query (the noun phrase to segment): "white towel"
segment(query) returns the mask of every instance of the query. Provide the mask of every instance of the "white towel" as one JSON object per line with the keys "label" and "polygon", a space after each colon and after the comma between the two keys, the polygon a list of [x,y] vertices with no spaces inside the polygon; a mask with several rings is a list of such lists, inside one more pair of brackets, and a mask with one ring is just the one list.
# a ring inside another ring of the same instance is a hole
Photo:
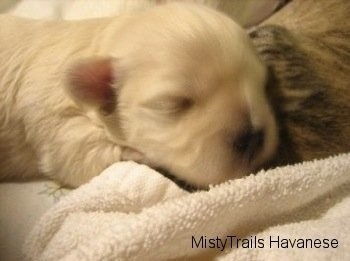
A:
{"label": "white towel", "polygon": [[[188,260],[350,260],[350,154],[343,154],[336,157],[265,171],[213,187],[208,191],[189,193],[179,188],[169,180],[150,168],[131,162],[121,162],[113,165],[89,183],[75,190],[46,213],[36,225],[26,241],[24,252],[29,260],[167,260],[171,259]],[[301,244],[306,239],[313,240],[313,248],[301,249]],[[226,240],[225,248],[220,244]],[[289,241],[287,249],[282,248]],[[279,236],[280,246],[276,243]],[[238,246],[236,238],[240,238]]]}

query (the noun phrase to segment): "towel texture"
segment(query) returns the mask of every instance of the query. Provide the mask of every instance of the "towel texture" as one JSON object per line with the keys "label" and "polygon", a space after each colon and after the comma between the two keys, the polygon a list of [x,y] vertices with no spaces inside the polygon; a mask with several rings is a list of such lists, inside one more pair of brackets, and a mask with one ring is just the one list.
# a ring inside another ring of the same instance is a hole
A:
{"label": "towel texture", "polygon": [[[241,179],[230,181],[201,192],[189,193],[179,188],[172,182],[148,167],[131,162],[123,162],[114,164],[89,183],[72,192],[46,213],[36,225],[26,241],[24,252],[29,260],[182,260],[261,260],[350,260],[350,153],[330,158],[261,172]],[[301,249],[306,238],[312,240],[313,248]]]}

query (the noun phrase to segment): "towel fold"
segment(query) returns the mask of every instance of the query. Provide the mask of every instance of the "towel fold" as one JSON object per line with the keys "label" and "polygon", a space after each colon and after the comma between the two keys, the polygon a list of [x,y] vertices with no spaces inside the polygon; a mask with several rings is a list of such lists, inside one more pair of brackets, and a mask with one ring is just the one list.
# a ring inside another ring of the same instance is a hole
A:
{"label": "towel fold", "polygon": [[[215,186],[208,191],[189,193],[179,188],[172,182],[148,167],[131,162],[122,162],[114,164],[89,183],[77,189],[63,199],[42,217],[27,239],[24,249],[28,259],[35,260],[158,260],[180,259],[202,260],[206,257],[211,260],[350,260],[350,154],[344,154],[326,159],[273,169]],[[308,245],[302,244],[309,238]]]}

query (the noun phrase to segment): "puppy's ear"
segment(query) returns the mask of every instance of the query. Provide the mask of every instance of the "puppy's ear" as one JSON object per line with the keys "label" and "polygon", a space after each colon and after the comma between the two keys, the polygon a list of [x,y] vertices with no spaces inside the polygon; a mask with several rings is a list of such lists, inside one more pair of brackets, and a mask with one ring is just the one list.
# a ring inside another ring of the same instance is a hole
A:
{"label": "puppy's ear", "polygon": [[72,66],[68,72],[67,83],[67,90],[71,97],[78,105],[82,105],[84,107],[88,107],[99,110],[103,113],[106,114],[113,112],[116,106],[117,90],[113,87],[117,77],[114,66],[115,64],[115,59],[108,57],[102,58],[90,58],[79,61]]}

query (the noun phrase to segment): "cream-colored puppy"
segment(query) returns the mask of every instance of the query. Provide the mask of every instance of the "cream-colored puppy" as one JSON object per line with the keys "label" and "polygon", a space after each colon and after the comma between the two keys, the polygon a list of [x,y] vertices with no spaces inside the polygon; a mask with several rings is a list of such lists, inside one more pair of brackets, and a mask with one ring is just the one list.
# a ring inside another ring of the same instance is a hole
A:
{"label": "cream-colored puppy", "polygon": [[254,170],[271,157],[277,144],[275,122],[265,95],[266,69],[257,57],[245,32],[230,19],[218,12],[202,6],[182,3],[172,3],[132,15],[73,22],[51,22],[35,21],[0,15],[0,171],[2,177],[26,177],[44,175],[70,186],[77,186],[97,175],[110,164],[120,160],[134,160],[167,170],[178,178],[194,185],[204,186],[244,175]]}

